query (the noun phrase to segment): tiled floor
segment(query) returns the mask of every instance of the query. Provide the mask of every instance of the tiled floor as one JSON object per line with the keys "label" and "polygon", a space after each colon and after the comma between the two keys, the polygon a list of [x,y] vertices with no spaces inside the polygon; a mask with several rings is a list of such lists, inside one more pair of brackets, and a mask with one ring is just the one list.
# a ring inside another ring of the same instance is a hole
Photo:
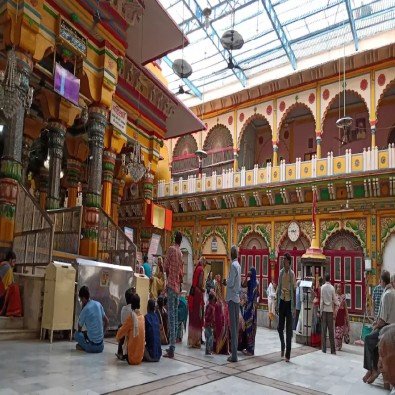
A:
{"label": "tiled floor", "polygon": [[376,394],[383,395],[387,393],[378,386],[369,386],[362,383],[361,378],[364,372],[362,366],[362,348],[347,345],[344,351],[335,356],[295,344],[290,365],[281,361],[279,354],[279,344],[277,332],[258,328],[255,357],[245,357],[241,355],[237,364],[228,364],[225,356],[206,357],[203,350],[188,349],[184,344],[177,348],[175,361],[163,359],[158,363],[146,363],[132,367],[115,359],[116,346],[112,340],[106,341],[105,350],[102,354],[90,355],[78,352],[74,349],[74,343],[64,342],[56,342],[51,345],[46,342],[34,341],[2,342],[0,346],[0,394],[54,394],[58,395],[71,393],[86,394],[108,393],[115,392],[119,394],[149,394],[162,395],[178,393],[193,394],[241,394],[248,390],[248,395],[257,394],[317,394],[321,393],[334,394]]}

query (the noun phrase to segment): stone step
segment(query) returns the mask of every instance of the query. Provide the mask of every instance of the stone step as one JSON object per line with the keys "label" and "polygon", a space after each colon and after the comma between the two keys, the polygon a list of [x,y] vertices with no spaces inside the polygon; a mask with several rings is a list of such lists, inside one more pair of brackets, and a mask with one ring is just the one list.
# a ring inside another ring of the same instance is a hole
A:
{"label": "stone step", "polygon": [[23,329],[23,317],[4,317],[0,316],[0,330],[5,329]]}
{"label": "stone step", "polygon": [[34,339],[38,339],[39,337],[39,333],[37,330],[25,329],[0,329],[0,341],[7,340],[19,340]]}

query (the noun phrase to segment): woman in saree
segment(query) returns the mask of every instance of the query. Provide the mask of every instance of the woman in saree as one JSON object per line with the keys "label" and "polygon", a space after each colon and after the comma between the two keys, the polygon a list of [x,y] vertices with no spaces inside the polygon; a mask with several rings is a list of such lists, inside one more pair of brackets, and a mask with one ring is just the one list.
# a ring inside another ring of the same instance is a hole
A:
{"label": "woman in saree", "polygon": [[214,338],[214,342],[213,349],[216,354],[222,354],[229,355],[229,342],[230,338],[229,333],[229,316],[228,307],[223,294],[223,288],[220,275],[215,275],[215,293],[217,301],[215,308],[215,315]]}
{"label": "woman in saree", "polygon": [[337,284],[335,288],[336,288],[336,294],[338,298],[339,304],[335,312],[335,343],[336,351],[340,351],[342,348],[343,340],[345,336],[348,336],[349,332],[349,318],[347,305],[346,300],[346,296],[343,291],[343,284]]}
{"label": "woman in saree", "polygon": [[16,262],[16,256],[13,251],[9,251],[6,256],[4,261],[0,263],[0,315],[5,316],[9,316],[18,317],[22,316],[22,306],[20,294],[19,287],[14,281],[13,270],[15,266]]}
{"label": "woman in saree", "polygon": [[161,257],[158,257],[158,262],[154,275],[150,278],[151,284],[151,297],[156,300],[162,293],[165,289],[165,279],[163,267],[163,261]]}
{"label": "woman in saree", "polygon": [[190,293],[188,299],[189,316],[188,337],[188,346],[194,348],[201,348],[202,331],[204,322],[204,295],[205,291],[204,284],[204,262],[203,258],[200,258],[196,266],[194,271]]}
{"label": "woman in saree", "polygon": [[253,267],[251,267],[247,279],[246,283],[247,287],[247,299],[246,304],[244,308],[243,317],[245,325],[243,336],[242,349],[243,353],[250,356],[254,355],[255,345],[255,341],[257,326],[257,310],[259,295],[259,290],[258,282],[256,276],[256,269]]}

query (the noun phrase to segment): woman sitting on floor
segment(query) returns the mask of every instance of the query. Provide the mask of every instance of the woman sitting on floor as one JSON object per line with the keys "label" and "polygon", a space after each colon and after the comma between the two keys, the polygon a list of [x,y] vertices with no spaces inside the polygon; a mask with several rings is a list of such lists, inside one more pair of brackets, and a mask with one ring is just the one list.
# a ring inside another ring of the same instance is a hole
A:
{"label": "woman sitting on floor", "polygon": [[16,262],[16,256],[13,251],[9,251],[6,256],[5,261],[0,263],[0,315],[4,316],[21,317],[22,315],[22,306],[20,294],[19,287],[14,281],[13,269],[14,269]]}
{"label": "woman sitting on floor", "polygon": [[165,299],[163,296],[159,296],[157,300],[157,305],[156,314],[158,318],[160,327],[160,336],[161,344],[164,345],[168,345],[169,343],[168,317],[167,309],[166,308],[165,303]]}
{"label": "woman sitting on floor", "polygon": [[116,337],[117,341],[126,336],[128,341],[127,346],[128,353],[127,358],[129,365],[139,365],[143,360],[145,349],[145,323],[144,316],[140,312],[140,298],[138,294],[131,295],[131,304],[132,312],[127,318],[125,322],[118,331]]}
{"label": "woman sitting on floor", "polygon": [[158,318],[155,312],[155,302],[153,299],[149,299],[147,307],[147,313],[145,317],[145,340],[146,342],[144,356],[144,361],[151,362],[158,362],[160,359],[162,354],[160,336],[160,327]]}

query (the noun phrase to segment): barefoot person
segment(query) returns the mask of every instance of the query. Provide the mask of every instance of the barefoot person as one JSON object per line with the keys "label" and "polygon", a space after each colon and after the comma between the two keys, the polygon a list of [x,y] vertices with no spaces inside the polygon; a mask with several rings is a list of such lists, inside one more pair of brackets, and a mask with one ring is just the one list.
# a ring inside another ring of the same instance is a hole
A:
{"label": "barefoot person", "polygon": [[334,288],[330,281],[330,275],[326,273],[325,279],[326,283],[322,286],[321,290],[320,309],[322,324],[321,340],[322,352],[326,353],[326,341],[327,331],[328,329],[331,350],[331,354],[336,354],[334,335],[334,307],[338,306],[339,302]]}
{"label": "barefoot person", "polygon": [[180,247],[182,240],[182,235],[178,230],[175,235],[175,241],[174,245],[170,246],[167,253],[164,263],[164,269],[167,275],[167,291],[168,305],[170,346],[164,357],[170,358],[174,358],[174,354],[176,342],[176,338],[178,326],[178,310],[179,296],[181,289],[181,285],[183,277],[183,262],[182,253]]}
{"label": "barefoot person", "polygon": [[230,321],[231,343],[231,355],[228,359],[228,362],[237,362],[238,360],[237,354],[238,346],[238,332],[239,326],[240,304],[241,275],[241,268],[238,259],[238,251],[236,246],[232,246],[230,255],[232,260],[227,281],[224,283],[227,287],[226,299],[228,306]]}
{"label": "barefoot person", "polygon": [[127,337],[127,360],[130,365],[139,365],[143,360],[145,349],[145,321],[144,317],[140,312],[140,298],[138,294],[133,294],[131,297],[131,306],[132,312],[129,314],[124,323],[118,331],[115,338],[119,341],[122,337]]}
{"label": "barefoot person", "polygon": [[373,332],[365,337],[364,352],[364,368],[368,371],[363,378],[364,382],[371,384],[376,380],[380,373],[378,369],[378,358],[379,360],[378,349],[379,337],[381,329],[387,325],[395,323],[395,291],[390,282],[390,273],[384,269],[381,274],[381,283],[384,288],[384,292],[382,296],[381,303],[377,320],[373,323]]}
{"label": "barefoot person", "polygon": [[[293,317],[295,314],[295,287],[296,285],[294,272],[290,269],[292,258],[287,252],[284,256],[284,267],[280,270],[277,291],[277,309],[279,317],[278,329],[281,345],[281,357],[284,357],[285,352],[285,361],[289,363],[291,352],[292,334],[293,336],[292,325]],[[284,339],[284,327],[286,327],[286,345]]]}
{"label": "barefoot person", "polygon": [[[82,286],[79,291],[79,297],[82,304],[82,308],[78,322],[78,330],[75,334],[75,339],[77,342],[76,349],[90,353],[101,353],[104,348],[104,333],[108,325],[109,321],[105,313],[102,305],[98,302],[90,299],[90,293],[87,286]],[[82,332],[82,327],[86,327],[86,332]]]}

